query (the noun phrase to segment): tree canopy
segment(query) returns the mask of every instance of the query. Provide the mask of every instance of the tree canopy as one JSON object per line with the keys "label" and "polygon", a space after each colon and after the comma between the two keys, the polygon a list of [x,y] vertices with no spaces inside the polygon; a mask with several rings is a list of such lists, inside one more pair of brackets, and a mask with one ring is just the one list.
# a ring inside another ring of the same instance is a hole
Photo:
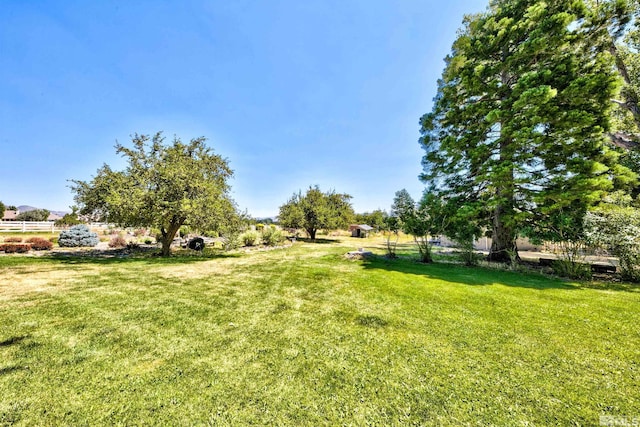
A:
{"label": "tree canopy", "polygon": [[44,209],[34,209],[24,212],[20,212],[16,217],[16,221],[47,221],[51,211]]}
{"label": "tree canopy", "polygon": [[162,133],[158,132],[153,136],[135,134],[132,138],[133,148],[128,148],[120,144],[116,144],[116,152],[127,160],[128,166],[124,171],[115,171],[105,164],[98,171],[96,176],[89,182],[74,180],[72,187],[81,214],[123,226],[150,226],[159,228],[162,236],[162,255],[169,256],[171,242],[182,225],[187,224],[194,228],[213,230],[220,228],[236,211],[234,202],[230,197],[228,180],[233,173],[225,159],[213,153],[212,149],[206,146],[204,137],[196,138],[185,144],[176,136],[170,144],[166,144]]}
{"label": "tree canopy", "polygon": [[444,206],[441,199],[435,194],[431,192],[425,192],[421,200],[416,203],[406,189],[402,189],[395,194],[391,210],[391,216],[397,219],[397,225],[403,232],[412,236],[419,250],[421,262],[429,263],[433,261],[432,254],[432,244],[430,239],[438,236],[444,232],[446,224],[448,220],[447,216],[443,210]]}
{"label": "tree canopy", "polygon": [[425,151],[423,180],[449,202],[455,202],[468,216],[468,220],[491,229],[492,243],[489,260],[509,261],[517,250],[515,242],[518,233],[527,227],[534,232],[551,224],[555,215],[571,212],[582,213],[612,187],[612,177],[625,174],[615,164],[615,155],[604,146],[605,134],[610,128],[610,108],[617,81],[609,54],[591,46],[581,23],[588,14],[583,2],[564,0],[550,2],[531,0],[493,0],[485,13],[467,17],[446,61],[432,112],[421,117],[421,144]]}
{"label": "tree canopy", "polygon": [[345,228],[349,225],[354,217],[353,209],[350,203],[351,196],[347,194],[341,194],[334,191],[322,192],[317,185],[309,188],[305,194],[300,191],[296,193],[284,204],[280,207],[278,221],[283,227],[302,228],[306,231],[310,238],[315,240],[318,229],[331,230]]}
{"label": "tree canopy", "polygon": [[377,231],[383,230],[387,226],[386,222],[388,215],[386,211],[379,209],[373,210],[375,211],[356,214],[354,219],[356,223],[361,224],[366,224],[371,226]]}

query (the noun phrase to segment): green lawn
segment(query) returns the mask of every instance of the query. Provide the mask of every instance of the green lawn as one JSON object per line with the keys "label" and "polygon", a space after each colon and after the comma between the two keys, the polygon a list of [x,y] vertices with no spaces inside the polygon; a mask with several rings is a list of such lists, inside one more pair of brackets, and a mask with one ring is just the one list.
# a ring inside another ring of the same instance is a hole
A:
{"label": "green lawn", "polygon": [[536,275],[442,264],[422,265],[406,259],[391,262],[378,257],[369,261],[349,261],[342,255],[360,244],[346,237],[342,243],[299,243],[293,248],[216,257],[128,258],[95,259],[0,256],[0,424],[39,425],[63,424],[258,425],[598,425],[599,415],[640,416],[640,288],[626,284],[576,284]]}

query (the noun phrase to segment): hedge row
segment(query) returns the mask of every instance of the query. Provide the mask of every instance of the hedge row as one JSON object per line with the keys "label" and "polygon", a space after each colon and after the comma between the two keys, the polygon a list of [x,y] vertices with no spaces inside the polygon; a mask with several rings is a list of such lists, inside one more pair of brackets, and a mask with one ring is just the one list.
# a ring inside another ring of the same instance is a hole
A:
{"label": "hedge row", "polygon": [[37,237],[34,237],[27,240],[26,243],[18,243],[10,242],[0,243],[0,252],[11,253],[25,253],[31,250],[51,250],[53,246],[52,242],[46,239]]}
{"label": "hedge row", "polygon": [[25,242],[31,244],[31,248],[34,250],[51,250],[53,246],[53,243],[49,240],[43,238],[37,237],[33,237],[28,239]]}
{"label": "hedge row", "polygon": [[25,253],[31,250],[32,247],[31,244],[25,243],[4,243],[0,245],[0,252],[4,251],[6,253]]}

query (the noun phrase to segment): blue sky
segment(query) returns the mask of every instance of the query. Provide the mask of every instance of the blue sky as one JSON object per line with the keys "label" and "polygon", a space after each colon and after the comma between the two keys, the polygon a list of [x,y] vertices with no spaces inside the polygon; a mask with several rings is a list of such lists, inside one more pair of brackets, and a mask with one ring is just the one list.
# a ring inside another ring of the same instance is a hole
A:
{"label": "blue sky", "polygon": [[422,193],[418,118],[431,109],[436,83],[464,14],[484,11],[488,0],[387,0],[312,0],[164,1],[4,0],[0,11],[0,200],[6,204],[27,205],[65,211],[73,202],[68,179],[89,180],[104,162],[119,170],[125,165],[113,148],[116,141],[127,145],[132,134],[163,131],[170,140],[174,134],[185,140],[204,135],[215,152],[227,158],[236,174],[231,182],[236,203],[255,217],[277,215],[278,209],[294,192],[312,185],[351,194],[356,213],[389,208],[396,191],[405,187],[416,199]]}

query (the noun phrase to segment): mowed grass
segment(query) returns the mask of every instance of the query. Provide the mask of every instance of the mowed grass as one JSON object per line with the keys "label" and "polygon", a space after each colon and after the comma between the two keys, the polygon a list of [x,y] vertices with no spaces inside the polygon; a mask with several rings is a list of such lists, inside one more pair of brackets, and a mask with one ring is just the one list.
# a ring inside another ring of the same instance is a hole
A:
{"label": "mowed grass", "polygon": [[298,243],[292,248],[215,257],[131,258],[96,259],[0,256],[0,424],[53,425],[247,425],[598,425],[600,415],[640,416],[640,294],[637,287],[617,284],[576,284],[542,276],[445,264],[423,265],[409,259],[349,261],[342,255],[360,245],[356,239],[343,238],[342,243]]}

